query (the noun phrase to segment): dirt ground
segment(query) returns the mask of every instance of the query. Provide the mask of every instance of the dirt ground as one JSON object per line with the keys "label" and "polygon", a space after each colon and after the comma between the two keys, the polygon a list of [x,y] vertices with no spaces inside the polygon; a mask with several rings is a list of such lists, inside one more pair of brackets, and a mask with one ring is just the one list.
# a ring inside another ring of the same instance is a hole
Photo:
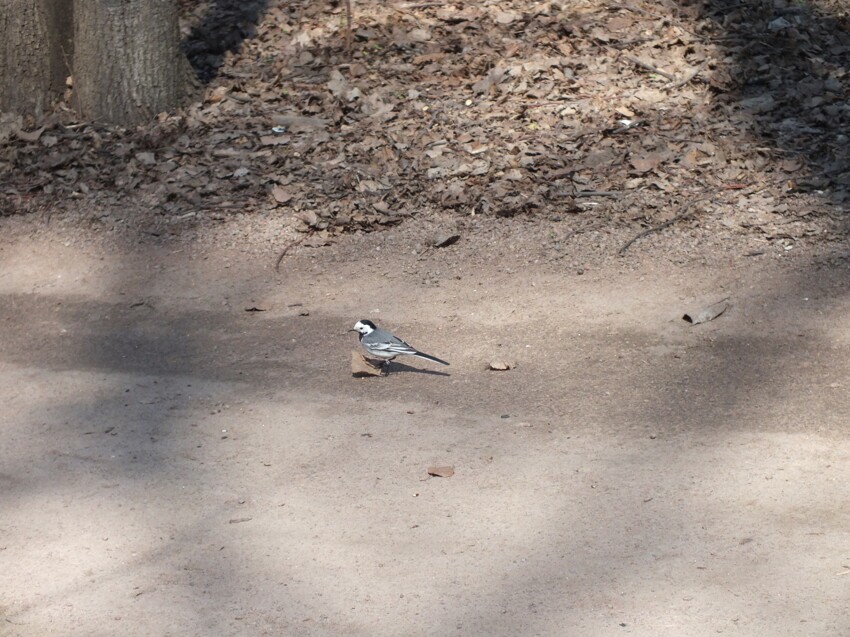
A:
{"label": "dirt ground", "polygon": [[[847,346],[850,339],[850,280],[842,246],[774,247],[754,258],[742,238],[720,250],[685,233],[649,238],[627,258],[599,256],[623,238],[604,235],[566,250],[566,258],[545,260],[548,225],[492,219],[488,231],[463,226],[459,243],[444,249],[422,249],[446,219],[417,219],[385,232],[347,236],[331,247],[295,249],[274,273],[274,250],[245,238],[260,220],[231,222],[206,241],[174,240],[121,245],[30,218],[4,218],[0,243],[0,398],[5,407],[0,414],[0,636],[60,635],[643,635],[836,636],[850,634],[850,447]],[[398,362],[386,378],[352,379],[348,363],[357,338],[345,331],[362,317],[385,326],[424,350],[452,362],[448,369],[415,359]],[[727,297],[731,308],[710,323],[692,327],[680,319],[684,312]],[[509,372],[487,371],[493,357],[517,362]],[[429,466],[453,466],[453,477],[428,477]]]}
{"label": "dirt ground", "polygon": [[[834,637],[850,634],[850,258],[847,213],[850,196],[850,26],[845,3],[762,0],[537,2],[494,0],[471,3],[356,1],[352,50],[345,50],[345,3],[180,0],[183,47],[202,84],[191,102],[131,129],[79,119],[71,92],[43,117],[0,115],[0,528],[0,637],[87,636],[457,636]],[[448,368],[415,359],[396,362],[387,377],[358,379],[349,374],[357,319],[369,319],[452,364]],[[712,322],[690,326],[681,317],[722,300],[730,307]],[[486,369],[494,358],[517,363],[507,372]],[[453,476],[429,477],[430,467],[452,467]]]}

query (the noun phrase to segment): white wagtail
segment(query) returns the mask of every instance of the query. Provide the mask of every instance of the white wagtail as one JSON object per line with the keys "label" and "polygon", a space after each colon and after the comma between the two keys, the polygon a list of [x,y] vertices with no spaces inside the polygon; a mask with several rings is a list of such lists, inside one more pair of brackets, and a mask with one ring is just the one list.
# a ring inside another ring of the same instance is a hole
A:
{"label": "white wagtail", "polygon": [[447,362],[419,351],[387,331],[379,328],[372,321],[363,319],[357,322],[350,331],[358,332],[359,342],[370,356],[384,360],[382,366],[386,365],[398,355],[409,355],[414,356],[444,365],[450,365]]}

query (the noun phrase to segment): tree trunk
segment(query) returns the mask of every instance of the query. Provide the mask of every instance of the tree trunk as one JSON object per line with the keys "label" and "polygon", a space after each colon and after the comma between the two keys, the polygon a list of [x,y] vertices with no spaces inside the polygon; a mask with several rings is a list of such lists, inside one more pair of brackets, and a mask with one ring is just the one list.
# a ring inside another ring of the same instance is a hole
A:
{"label": "tree trunk", "polygon": [[68,66],[73,55],[71,38],[73,19],[73,0],[2,0],[3,6],[0,16],[0,109],[39,116],[61,95],[65,85],[65,78],[71,73]]}
{"label": "tree trunk", "polygon": [[126,125],[140,123],[150,119],[160,112],[173,109],[186,94],[190,79],[187,62],[179,47],[179,31],[175,0],[76,0],[74,20],[74,91],[76,104],[84,118]]}

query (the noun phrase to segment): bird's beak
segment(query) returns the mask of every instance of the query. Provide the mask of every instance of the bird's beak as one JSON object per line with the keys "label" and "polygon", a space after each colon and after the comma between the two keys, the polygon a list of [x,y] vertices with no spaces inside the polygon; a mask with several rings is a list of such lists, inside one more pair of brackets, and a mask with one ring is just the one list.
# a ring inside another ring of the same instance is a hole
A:
{"label": "bird's beak", "polygon": [[353,328],[350,329],[346,331],[348,332],[352,332],[352,331],[356,332],[357,330]]}

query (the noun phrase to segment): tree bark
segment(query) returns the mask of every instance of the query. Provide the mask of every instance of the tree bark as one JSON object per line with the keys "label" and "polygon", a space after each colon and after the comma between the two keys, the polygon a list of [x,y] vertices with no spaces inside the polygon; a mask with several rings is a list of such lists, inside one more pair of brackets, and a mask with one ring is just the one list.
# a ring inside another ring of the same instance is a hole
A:
{"label": "tree bark", "polygon": [[73,55],[71,38],[73,19],[73,0],[2,0],[3,6],[0,16],[0,111],[11,111],[39,116],[61,95],[65,85],[65,78],[70,74],[69,65]]}
{"label": "tree bark", "polygon": [[76,0],[74,19],[74,92],[76,105],[84,118],[125,125],[140,123],[153,118],[157,113],[173,109],[186,95],[190,80],[189,65],[179,47],[179,30],[175,0]]}

